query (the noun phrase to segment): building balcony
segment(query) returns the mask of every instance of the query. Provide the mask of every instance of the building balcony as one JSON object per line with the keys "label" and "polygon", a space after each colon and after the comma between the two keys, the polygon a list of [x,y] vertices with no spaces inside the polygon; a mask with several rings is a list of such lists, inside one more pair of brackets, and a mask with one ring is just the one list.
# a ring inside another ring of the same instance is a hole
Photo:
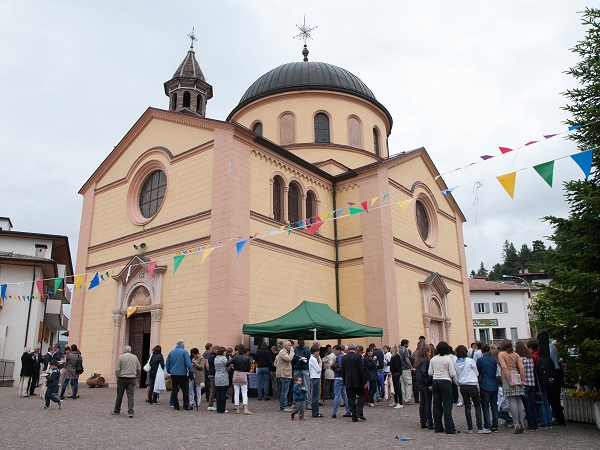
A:
{"label": "building balcony", "polygon": [[63,313],[62,304],[62,299],[48,299],[46,307],[46,321],[48,325],[51,329],[60,330],[68,330],[69,320]]}

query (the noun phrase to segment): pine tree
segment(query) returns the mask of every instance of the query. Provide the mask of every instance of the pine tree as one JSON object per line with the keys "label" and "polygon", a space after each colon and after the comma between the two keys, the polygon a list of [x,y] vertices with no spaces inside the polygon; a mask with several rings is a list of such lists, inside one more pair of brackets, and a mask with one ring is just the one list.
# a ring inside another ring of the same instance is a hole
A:
{"label": "pine tree", "polygon": [[[572,376],[582,375],[585,383],[595,389],[600,389],[600,177],[597,169],[600,162],[598,152],[594,152],[594,167],[589,181],[572,181],[565,183],[566,195],[570,210],[568,219],[549,216],[545,218],[555,229],[550,239],[556,244],[555,250],[545,252],[547,272],[552,280],[549,286],[536,296],[532,306],[536,318],[533,324],[538,330],[546,330],[552,338],[559,340],[565,348],[575,348],[579,357],[567,359],[567,369]],[[585,38],[576,45],[573,51],[581,56],[581,61],[567,72],[580,82],[581,88],[569,90],[564,94],[571,103],[564,108],[574,116],[568,123],[582,126],[578,131],[570,136],[576,142],[580,151],[600,147],[600,44],[600,10],[587,8],[583,13],[582,22],[588,29]]]}
{"label": "pine tree", "polygon": [[482,276],[487,277],[488,275],[488,271],[484,266],[483,262],[480,262],[480,266],[476,274],[478,276]]}
{"label": "pine tree", "polygon": [[523,244],[520,249],[518,253],[518,264],[520,270],[531,269],[532,256],[532,252],[526,244]]}

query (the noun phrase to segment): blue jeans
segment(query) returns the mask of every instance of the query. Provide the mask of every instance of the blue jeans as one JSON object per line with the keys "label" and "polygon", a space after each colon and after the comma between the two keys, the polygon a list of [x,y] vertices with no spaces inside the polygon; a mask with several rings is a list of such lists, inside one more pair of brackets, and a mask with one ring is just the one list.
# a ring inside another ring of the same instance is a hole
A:
{"label": "blue jeans", "polygon": [[311,399],[310,398],[310,380],[309,371],[307,370],[294,370],[294,379],[297,377],[302,377],[302,384],[306,389],[306,396],[305,398],[306,404],[310,404]]}
{"label": "blue jeans", "polygon": [[538,428],[538,420],[537,409],[535,403],[535,386],[525,386],[525,394],[522,398],[526,413],[528,426],[529,430],[533,430]]}
{"label": "blue jeans", "polygon": [[[498,398],[498,391],[488,391],[480,388],[480,394],[483,413],[484,423],[484,428],[498,428],[498,408],[497,404]],[[490,407],[492,412],[492,422],[490,422]]]}
{"label": "blue jeans", "polygon": [[508,426],[512,425],[513,424],[513,420],[510,414],[506,411],[498,411],[498,414],[499,418],[506,421]]}
{"label": "blue jeans", "polygon": [[312,398],[311,402],[312,408],[312,416],[316,418],[319,414],[319,408],[320,386],[320,378],[312,378],[310,379],[312,391]]}
{"label": "blue jeans", "polygon": [[549,402],[548,398],[547,389],[542,387],[542,396],[543,400],[542,405],[540,405],[538,410],[540,415],[541,423],[541,427],[552,427],[552,413]]}
{"label": "blue jeans", "polygon": [[348,414],[352,413],[351,412],[349,407],[347,395],[343,380],[341,379],[334,379],[334,407],[333,405],[332,415],[336,415],[339,406],[339,402],[340,394],[344,401],[346,412]]}
{"label": "blue jeans", "polygon": [[269,381],[270,376],[269,375],[269,367],[260,367],[256,369],[257,377],[257,391],[258,399],[266,398],[268,397]]}
{"label": "blue jeans", "polygon": [[78,396],[78,381],[77,379],[73,379],[69,380],[70,379],[65,379],[65,380],[62,387],[60,397],[61,399],[64,398],[64,393],[69,382],[70,381],[73,388],[73,393],[72,398],[77,398]]}
{"label": "blue jeans", "polygon": [[286,409],[288,405],[287,398],[291,380],[291,378],[280,378],[281,382],[280,401],[280,410],[282,410]]}

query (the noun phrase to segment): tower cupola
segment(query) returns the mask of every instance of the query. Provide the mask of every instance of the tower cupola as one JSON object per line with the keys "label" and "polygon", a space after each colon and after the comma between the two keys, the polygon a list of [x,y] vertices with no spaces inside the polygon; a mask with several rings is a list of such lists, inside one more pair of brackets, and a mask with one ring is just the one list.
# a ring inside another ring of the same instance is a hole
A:
{"label": "tower cupola", "polygon": [[198,62],[195,57],[194,44],[197,40],[193,31],[187,36],[191,39],[191,44],[187,54],[183,61],[175,72],[172,79],[164,83],[165,94],[169,97],[169,111],[188,112],[205,118],[206,110],[206,102],[213,97],[212,86],[206,82],[205,78]]}

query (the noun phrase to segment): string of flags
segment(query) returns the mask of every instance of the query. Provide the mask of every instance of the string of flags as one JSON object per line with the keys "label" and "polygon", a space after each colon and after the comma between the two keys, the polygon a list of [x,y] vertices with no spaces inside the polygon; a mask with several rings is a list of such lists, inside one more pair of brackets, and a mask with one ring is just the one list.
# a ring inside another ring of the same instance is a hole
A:
{"label": "string of flags", "polygon": [[[358,202],[348,202],[348,206],[344,207],[306,219],[286,224],[274,229],[252,235],[226,239],[200,247],[186,249],[176,252],[173,258],[173,274],[175,274],[186,256],[202,254],[201,264],[205,262],[215,249],[235,244],[236,258],[238,258],[248,243],[252,240],[271,237],[283,233],[289,235],[293,232],[300,232],[313,236],[325,223],[386,207],[396,205],[404,212],[414,199],[410,199],[399,201],[392,201],[391,197],[400,190],[391,191],[372,198]],[[66,288],[72,293],[85,289],[90,290],[100,285],[102,281],[108,280],[114,273],[116,267],[102,272],[95,272],[88,282],[85,278],[92,273],[78,274],[66,278],[73,278],[73,284],[66,284],[65,277],[36,280],[35,285],[39,295],[23,295],[25,282],[7,283],[0,285],[0,298],[3,300],[7,298],[24,301],[37,300],[42,301],[63,290],[61,286],[65,283]],[[567,158],[571,158],[582,170],[587,181],[591,172],[593,152],[600,147],[559,158],[536,165],[532,167],[545,182],[552,188],[555,161]],[[509,173],[497,176],[497,180],[510,197],[514,198],[516,182],[516,172],[528,169],[523,168]],[[145,265],[150,279],[153,275],[157,261],[149,261],[138,265]],[[438,191],[447,196],[459,187],[466,186],[471,186],[473,182]],[[17,284],[17,295],[7,295],[8,284]],[[500,156],[518,149],[513,149],[506,147],[499,147],[501,152]],[[468,165],[437,176],[435,180],[441,176],[477,164],[475,162]],[[550,135],[544,135],[545,140],[565,133],[559,133]],[[46,282],[53,283],[53,290],[46,290]],[[485,155],[481,157],[484,162],[496,156]],[[577,125],[569,127],[568,132],[581,128]],[[131,268],[136,265],[131,265],[128,269],[126,280],[130,278]],[[530,141],[523,146],[529,146],[539,141]],[[378,201],[380,206],[375,206]]]}

